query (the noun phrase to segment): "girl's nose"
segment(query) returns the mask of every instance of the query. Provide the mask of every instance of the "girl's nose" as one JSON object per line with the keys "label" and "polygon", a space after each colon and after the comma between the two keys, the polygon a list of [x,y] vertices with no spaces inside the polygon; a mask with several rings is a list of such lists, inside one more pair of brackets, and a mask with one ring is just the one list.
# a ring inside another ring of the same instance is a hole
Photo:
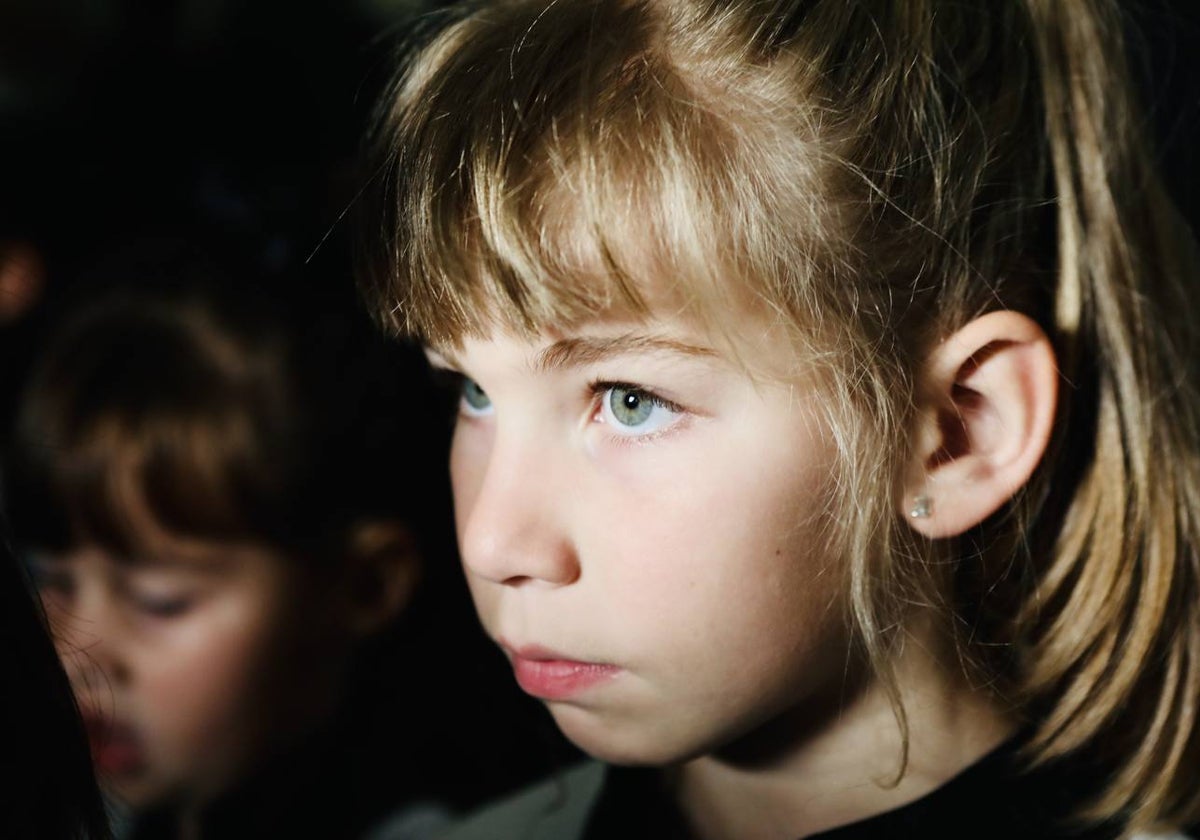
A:
{"label": "girl's nose", "polygon": [[579,559],[565,520],[571,487],[558,479],[552,455],[535,440],[503,442],[497,436],[485,463],[456,464],[453,471],[455,504],[462,558],[468,572],[486,580],[510,586],[530,584],[561,586],[572,584],[580,575]]}

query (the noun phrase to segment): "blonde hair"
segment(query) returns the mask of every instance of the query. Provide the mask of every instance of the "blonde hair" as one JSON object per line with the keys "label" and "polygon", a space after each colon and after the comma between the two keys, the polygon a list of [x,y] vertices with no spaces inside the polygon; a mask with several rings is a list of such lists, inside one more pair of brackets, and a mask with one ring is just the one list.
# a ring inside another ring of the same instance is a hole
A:
{"label": "blonde hair", "polygon": [[[971,668],[1026,714],[1032,727],[1027,753],[1035,764],[1079,752],[1105,769],[1104,784],[1081,818],[1124,820],[1132,830],[1200,817],[1200,792],[1187,772],[1200,764],[1195,705],[1200,697],[1200,468],[1196,330],[1184,313],[1197,274],[1194,242],[1161,189],[1133,103],[1119,15],[1107,0],[1012,0],[983,4],[905,0],[867,4],[833,0],[713,3],[684,0],[509,0],[458,10],[408,62],[380,112],[378,190],[366,231],[376,245],[362,288],[392,331],[448,345],[499,327],[527,333],[587,321],[605,310],[647,315],[666,300],[720,332],[729,307],[755,307],[787,327],[830,391],[829,410],[844,463],[839,500],[854,627],[905,725],[891,669],[907,607],[914,599],[942,606]],[[920,365],[931,344],[984,311],[1020,310],[1041,323],[1057,346],[1064,384],[1054,442],[1032,482],[1001,512],[948,548],[917,543],[891,503],[908,455]]]}

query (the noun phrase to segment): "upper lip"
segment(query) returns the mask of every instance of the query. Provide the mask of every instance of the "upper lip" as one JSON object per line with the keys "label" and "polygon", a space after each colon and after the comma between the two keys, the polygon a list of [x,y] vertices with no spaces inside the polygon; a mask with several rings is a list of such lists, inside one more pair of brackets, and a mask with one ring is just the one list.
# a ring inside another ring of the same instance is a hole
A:
{"label": "upper lip", "polygon": [[551,661],[578,662],[588,664],[605,664],[584,659],[580,659],[561,652],[535,644],[521,645],[515,645],[502,638],[497,642],[510,658],[518,658],[533,661]]}

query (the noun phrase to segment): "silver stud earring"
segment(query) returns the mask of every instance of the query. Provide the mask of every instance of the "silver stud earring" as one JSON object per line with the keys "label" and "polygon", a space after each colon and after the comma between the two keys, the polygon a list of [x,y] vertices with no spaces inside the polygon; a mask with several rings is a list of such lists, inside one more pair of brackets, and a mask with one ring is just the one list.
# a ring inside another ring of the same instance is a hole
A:
{"label": "silver stud earring", "polygon": [[932,516],[933,510],[933,501],[930,496],[923,494],[919,494],[914,498],[914,502],[910,512],[911,518],[928,518]]}

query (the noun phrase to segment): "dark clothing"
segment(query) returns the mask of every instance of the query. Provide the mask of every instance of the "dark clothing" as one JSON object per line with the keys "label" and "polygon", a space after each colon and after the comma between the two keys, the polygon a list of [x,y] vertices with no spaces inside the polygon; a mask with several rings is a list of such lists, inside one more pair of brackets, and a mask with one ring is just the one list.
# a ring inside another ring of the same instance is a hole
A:
{"label": "dark clothing", "polygon": [[[365,757],[363,742],[344,727],[326,730],[266,764],[260,771],[208,807],[201,816],[201,837],[222,840],[274,838],[321,838],[355,840],[368,836],[382,823],[403,816],[396,809],[404,800],[405,783],[397,768],[403,763],[395,757],[389,765]],[[176,840],[179,819],[173,812],[167,811],[138,815],[124,840]],[[412,836],[395,833],[391,836]]]}
{"label": "dark clothing", "polygon": [[[998,748],[936,790],[904,806],[854,823],[809,836],[809,840],[875,840],[879,838],[971,838],[975,840],[1036,840],[1040,838],[1072,838],[1076,840],[1106,840],[1120,836],[1116,828],[1104,827],[1073,831],[1064,824],[1067,810],[1083,801],[1089,785],[1086,775],[1065,765],[1022,775],[1015,746],[1010,743]],[[670,840],[690,840],[691,836],[683,819],[661,783],[661,775],[650,769],[612,768],[590,818],[585,840],[620,837],[622,824],[627,832],[632,818],[652,828],[645,836]]]}
{"label": "dark clothing", "polygon": [[[1022,774],[1015,741],[1003,745],[930,794],[894,810],[811,836],[809,840],[865,840],[905,838],[971,838],[975,840],[1112,840],[1121,834],[1114,825],[1072,830],[1066,820],[1071,811],[1086,802],[1095,780],[1086,768],[1064,763]],[[652,838],[656,840],[692,840],[693,836],[657,770],[612,767],[592,762],[574,768],[474,815],[447,834],[445,840],[482,840],[486,838],[519,838],[523,840],[610,840],[614,838]]]}

